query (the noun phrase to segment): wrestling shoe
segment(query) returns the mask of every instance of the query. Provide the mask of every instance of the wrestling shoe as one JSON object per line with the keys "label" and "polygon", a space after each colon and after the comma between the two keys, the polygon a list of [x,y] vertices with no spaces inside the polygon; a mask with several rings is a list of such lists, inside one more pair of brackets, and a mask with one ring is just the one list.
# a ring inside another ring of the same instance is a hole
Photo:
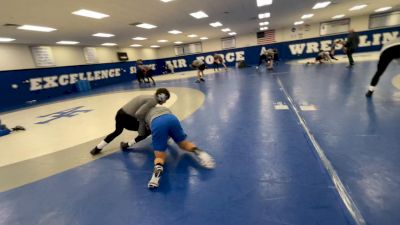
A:
{"label": "wrestling shoe", "polygon": [[163,166],[161,165],[155,165],[152,176],[148,184],[148,188],[151,189],[153,189],[159,187],[159,181],[161,177],[163,170]]}
{"label": "wrestling shoe", "polygon": [[212,169],[215,168],[216,163],[212,156],[206,152],[200,149],[196,148],[194,151],[194,153],[198,159],[200,165],[208,169]]}
{"label": "wrestling shoe", "polygon": [[366,97],[372,97],[373,91],[368,90],[366,94],[365,93]]}
{"label": "wrestling shoe", "polygon": [[95,155],[99,154],[102,150],[102,149],[97,148],[97,146],[91,150],[90,153],[90,154]]}
{"label": "wrestling shoe", "polygon": [[130,147],[128,142],[121,142],[120,145],[121,150],[124,151],[128,150],[129,146]]}
{"label": "wrestling shoe", "polygon": [[23,127],[18,125],[19,126],[17,126],[11,129],[14,131],[23,131],[27,130]]}

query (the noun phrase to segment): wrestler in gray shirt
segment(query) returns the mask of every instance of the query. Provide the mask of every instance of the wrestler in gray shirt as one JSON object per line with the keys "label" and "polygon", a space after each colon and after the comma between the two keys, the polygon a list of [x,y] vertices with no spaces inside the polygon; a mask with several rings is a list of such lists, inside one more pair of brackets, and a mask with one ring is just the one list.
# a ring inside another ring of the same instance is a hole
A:
{"label": "wrestler in gray shirt", "polygon": [[122,107],[122,110],[129,115],[136,118],[139,122],[139,125],[138,132],[140,136],[145,135],[145,118],[150,109],[156,106],[158,103],[154,95],[142,95],[144,96],[139,96],[133,99]]}

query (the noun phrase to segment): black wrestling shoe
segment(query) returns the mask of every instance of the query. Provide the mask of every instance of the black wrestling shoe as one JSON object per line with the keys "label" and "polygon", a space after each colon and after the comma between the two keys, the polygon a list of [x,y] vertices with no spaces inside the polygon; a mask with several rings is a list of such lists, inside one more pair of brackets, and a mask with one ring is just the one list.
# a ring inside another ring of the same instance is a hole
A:
{"label": "black wrestling shoe", "polygon": [[129,146],[128,142],[121,142],[120,145],[122,151],[124,151],[128,150]]}
{"label": "black wrestling shoe", "polygon": [[205,79],[201,78],[200,77],[200,81],[206,82],[205,81]]}
{"label": "black wrestling shoe", "polygon": [[373,91],[368,90],[366,94],[364,95],[369,98],[370,97],[372,97]]}
{"label": "black wrestling shoe", "polygon": [[27,130],[23,127],[21,126],[17,126],[11,129],[14,131],[24,131]]}
{"label": "black wrestling shoe", "polygon": [[100,153],[102,149],[97,148],[97,146],[91,150],[90,153],[92,155],[96,155]]}

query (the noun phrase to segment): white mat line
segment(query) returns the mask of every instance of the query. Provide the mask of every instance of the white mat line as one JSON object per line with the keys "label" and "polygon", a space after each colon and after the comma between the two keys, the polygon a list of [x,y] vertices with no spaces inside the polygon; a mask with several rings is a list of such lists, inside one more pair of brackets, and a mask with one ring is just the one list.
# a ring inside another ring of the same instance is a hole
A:
{"label": "white mat line", "polygon": [[354,220],[358,225],[366,225],[366,223],[358,208],[347,191],[337,173],[333,166],[329,160],[326,156],[324,151],[320,146],[308,127],[304,119],[300,114],[299,111],[295,105],[294,102],[285,89],[282,83],[279,78],[275,76],[276,79],[282,91],[286,97],[289,102],[299,121],[313,145],[316,152],[323,164],[323,165],[328,172],[333,183],[347,209]]}

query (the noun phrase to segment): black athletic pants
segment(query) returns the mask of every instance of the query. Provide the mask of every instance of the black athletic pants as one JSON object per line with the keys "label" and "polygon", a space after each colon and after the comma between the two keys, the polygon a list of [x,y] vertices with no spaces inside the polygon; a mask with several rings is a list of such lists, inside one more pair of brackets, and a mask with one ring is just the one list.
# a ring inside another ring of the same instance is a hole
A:
{"label": "black athletic pants", "polygon": [[355,50],[356,49],[350,48],[349,47],[346,51],[346,55],[348,56],[349,64],[349,65],[353,66],[354,65],[354,61],[353,56],[352,56]]}
{"label": "black athletic pants", "polygon": [[379,81],[380,77],[384,72],[389,64],[393,59],[397,59],[400,58],[400,45],[395,45],[397,46],[390,47],[382,52],[378,63],[377,70],[374,76],[371,81],[370,85],[372,86],[376,86]]}
{"label": "black athletic pants", "polygon": [[122,109],[120,109],[117,113],[115,117],[116,125],[115,123],[115,128],[114,132],[110,133],[104,140],[105,142],[109,143],[114,139],[121,134],[124,129],[130,130],[133,131],[138,131],[139,124],[138,120],[134,117],[128,114]]}

